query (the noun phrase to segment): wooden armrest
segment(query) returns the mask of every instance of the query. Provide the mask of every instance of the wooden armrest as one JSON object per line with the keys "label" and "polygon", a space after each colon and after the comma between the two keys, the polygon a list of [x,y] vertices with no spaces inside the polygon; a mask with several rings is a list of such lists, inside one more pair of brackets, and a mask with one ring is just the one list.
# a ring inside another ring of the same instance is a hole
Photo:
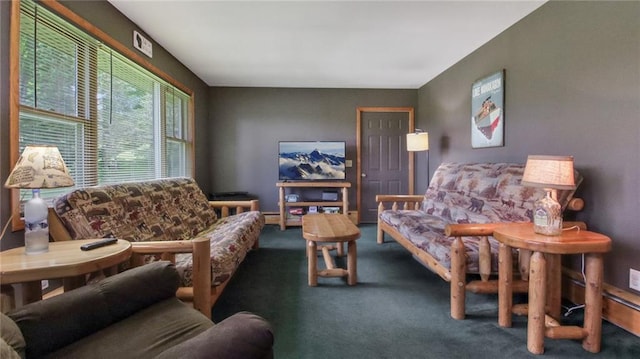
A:
{"label": "wooden armrest", "polygon": [[192,253],[192,260],[193,272],[192,277],[193,289],[181,289],[193,294],[193,306],[207,317],[211,318],[211,301],[210,301],[212,282],[210,243],[209,238],[203,237],[199,237],[191,240],[167,241],[132,242],[132,250],[135,256],[139,256],[144,254],[169,253]]}
{"label": "wooden armrest", "polygon": [[49,231],[50,235],[54,242],[72,240],[72,239],[69,233],[53,208],[48,208],[48,219]]}
{"label": "wooden armrest", "polygon": [[[392,202],[391,210],[396,210],[401,208],[407,210],[418,210],[423,199],[425,197],[421,195],[376,195],[376,201],[378,204],[378,214],[385,210],[384,202]],[[403,205],[399,207],[399,203]]]}
{"label": "wooden armrest", "polygon": [[376,202],[413,202],[422,201],[424,197],[423,195],[376,195]]}
{"label": "wooden armrest", "polygon": [[[469,224],[447,224],[445,227],[445,235],[448,236],[458,237],[473,236],[487,236],[492,235],[494,230],[498,227],[502,227],[521,223],[499,223]],[[563,221],[563,228],[567,228],[576,227],[576,226],[582,230],[586,230],[587,226],[584,222],[576,221]]]}
{"label": "wooden armrest", "polygon": [[581,211],[584,207],[585,202],[584,201],[583,199],[579,198],[574,198],[570,200],[566,207],[567,210],[577,211]]}
{"label": "wooden armrest", "polygon": [[209,238],[198,238],[193,240],[165,241],[132,242],[132,252],[140,254],[172,253],[191,253],[194,249],[193,241],[209,241]]}
{"label": "wooden armrest", "polygon": [[495,228],[505,226],[510,224],[508,223],[485,223],[483,224],[447,224],[445,227],[445,235],[448,236],[460,237],[469,236],[488,236],[493,234]]}
{"label": "wooden armrest", "polygon": [[230,209],[235,209],[235,213],[241,213],[246,210],[253,211],[259,211],[259,200],[255,199],[254,200],[234,201],[209,201],[209,203],[213,208],[220,209],[221,213],[221,217],[226,217],[230,215]]}

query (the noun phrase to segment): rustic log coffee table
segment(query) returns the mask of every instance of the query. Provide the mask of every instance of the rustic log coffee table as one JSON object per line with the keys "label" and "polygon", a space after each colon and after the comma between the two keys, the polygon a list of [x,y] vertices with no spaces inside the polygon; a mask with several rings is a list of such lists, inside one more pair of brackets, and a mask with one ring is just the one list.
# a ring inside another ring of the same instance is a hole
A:
{"label": "rustic log coffee table", "polygon": [[[351,221],[347,215],[339,214],[307,214],[302,217],[302,228],[303,236],[307,242],[308,272],[308,286],[317,286],[317,277],[339,277],[348,276],[347,283],[354,286],[357,282],[357,276],[356,241],[360,236],[360,230]],[[331,250],[337,249],[338,255],[342,255],[343,242],[347,242],[347,269],[336,268],[334,261],[330,253]],[[326,269],[318,271],[317,264],[317,253],[318,249],[322,252],[326,267]],[[332,242],[336,245],[327,245],[317,246],[317,242]]]}

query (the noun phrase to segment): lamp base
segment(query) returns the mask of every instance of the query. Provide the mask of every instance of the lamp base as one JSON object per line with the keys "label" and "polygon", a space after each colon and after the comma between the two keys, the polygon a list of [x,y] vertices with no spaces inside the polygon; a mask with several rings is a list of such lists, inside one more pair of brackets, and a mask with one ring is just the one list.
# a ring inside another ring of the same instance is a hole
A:
{"label": "lamp base", "polygon": [[540,234],[551,236],[556,236],[562,234],[562,221],[561,206],[551,195],[551,190],[547,190],[545,197],[535,202],[534,206],[533,225],[534,232]]}
{"label": "lamp base", "polygon": [[33,198],[25,203],[24,211],[25,217],[25,253],[29,255],[48,252],[49,246],[49,231],[47,218],[48,214],[48,206],[40,196],[39,189],[33,189]]}
{"label": "lamp base", "polygon": [[37,231],[32,231],[29,233],[25,233],[25,254],[30,255],[40,254],[48,252],[49,248],[49,236],[48,230],[41,230]]}

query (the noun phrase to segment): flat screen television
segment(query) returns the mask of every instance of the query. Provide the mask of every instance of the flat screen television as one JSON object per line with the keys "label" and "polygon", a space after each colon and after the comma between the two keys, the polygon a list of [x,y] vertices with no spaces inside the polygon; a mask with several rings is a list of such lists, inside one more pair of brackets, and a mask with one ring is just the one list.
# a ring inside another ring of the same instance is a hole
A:
{"label": "flat screen television", "polygon": [[280,141],[278,147],[278,151],[279,181],[315,181],[342,180],[346,179],[345,165],[346,143],[343,141]]}

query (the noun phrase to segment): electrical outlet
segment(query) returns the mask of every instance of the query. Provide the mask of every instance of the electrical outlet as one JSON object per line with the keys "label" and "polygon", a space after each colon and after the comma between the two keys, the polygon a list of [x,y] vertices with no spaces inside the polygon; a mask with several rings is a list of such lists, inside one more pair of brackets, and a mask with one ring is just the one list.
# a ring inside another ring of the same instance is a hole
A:
{"label": "electrical outlet", "polygon": [[629,287],[634,290],[639,291],[640,291],[640,270],[630,269],[629,280]]}
{"label": "electrical outlet", "polygon": [[49,281],[47,280],[42,280],[41,283],[41,289],[44,290],[48,288],[49,286]]}

